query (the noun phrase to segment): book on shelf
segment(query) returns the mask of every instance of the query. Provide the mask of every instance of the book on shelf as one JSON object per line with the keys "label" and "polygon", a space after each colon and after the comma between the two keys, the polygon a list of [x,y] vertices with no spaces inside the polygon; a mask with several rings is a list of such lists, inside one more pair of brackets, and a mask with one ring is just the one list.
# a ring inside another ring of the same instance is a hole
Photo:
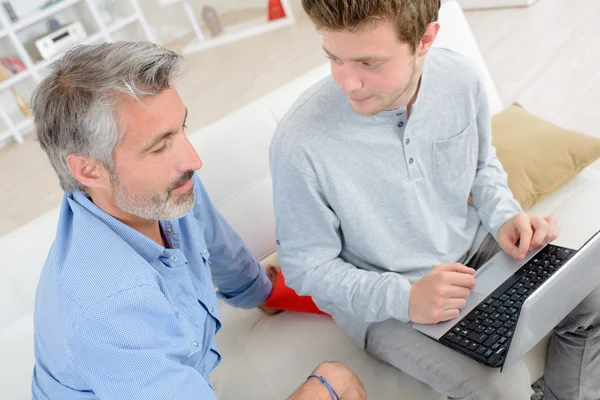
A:
{"label": "book on shelf", "polygon": [[[0,81],[4,81],[8,79],[12,76],[17,74],[25,70],[26,68],[22,62],[18,58],[14,57],[3,57],[0,61]],[[31,117],[31,111],[27,104],[24,100],[19,94],[14,87],[10,87],[10,90],[18,106],[21,113],[26,117]],[[0,106],[5,107],[5,104],[0,104]],[[6,97],[2,96],[3,100]]]}

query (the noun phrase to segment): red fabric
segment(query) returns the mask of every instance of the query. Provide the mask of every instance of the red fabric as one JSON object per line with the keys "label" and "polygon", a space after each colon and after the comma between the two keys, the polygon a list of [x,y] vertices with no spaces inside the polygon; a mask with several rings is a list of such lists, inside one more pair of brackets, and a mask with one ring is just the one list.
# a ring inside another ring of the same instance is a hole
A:
{"label": "red fabric", "polygon": [[292,289],[286,286],[283,274],[279,270],[271,294],[264,304],[265,307],[288,311],[310,313],[328,315],[318,309],[312,300],[310,296],[300,296]]}
{"label": "red fabric", "polygon": [[284,18],[286,17],[285,12],[282,5],[281,0],[269,0],[268,5],[268,21],[271,21],[279,19]]}

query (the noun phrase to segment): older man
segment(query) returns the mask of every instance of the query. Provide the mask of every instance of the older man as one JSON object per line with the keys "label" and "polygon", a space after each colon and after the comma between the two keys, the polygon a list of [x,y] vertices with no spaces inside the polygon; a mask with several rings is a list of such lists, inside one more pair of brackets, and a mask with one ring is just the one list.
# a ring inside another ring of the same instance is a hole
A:
{"label": "older man", "polygon": [[[35,366],[32,384],[33,399],[215,399],[208,375],[222,360],[214,339],[220,325],[217,296],[238,307],[251,308],[261,305],[271,292],[272,284],[239,237],[216,210],[195,172],[203,164],[184,133],[187,110],[172,84],[181,68],[183,58],[150,42],[105,44],[75,48],[50,66],[50,74],[40,83],[33,97],[33,110],[38,137],[65,190],[56,237],[40,278],[35,304]],[[299,399],[329,398],[331,390],[350,399],[364,399],[364,391],[357,377],[340,364],[326,363],[314,370],[320,379],[309,379],[292,398]]]}

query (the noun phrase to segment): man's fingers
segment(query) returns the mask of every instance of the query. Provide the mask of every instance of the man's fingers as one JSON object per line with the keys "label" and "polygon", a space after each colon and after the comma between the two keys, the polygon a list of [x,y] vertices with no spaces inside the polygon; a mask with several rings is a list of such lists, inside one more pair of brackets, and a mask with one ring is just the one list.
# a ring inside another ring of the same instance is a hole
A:
{"label": "man's fingers", "polygon": [[469,290],[474,288],[476,283],[474,276],[470,274],[465,273],[453,272],[447,272],[444,276],[445,282],[446,282],[453,286],[465,288],[469,289]]}
{"label": "man's fingers", "polygon": [[464,298],[468,297],[471,291],[468,287],[461,285],[452,285],[448,287],[447,292],[447,296],[445,297],[452,298],[460,298],[464,299]]}
{"label": "man's fingers", "polygon": [[548,233],[547,235],[544,243],[547,244],[555,240],[560,234],[561,229],[557,219],[555,217],[549,216],[544,218],[549,227],[548,229]]}
{"label": "man's fingers", "polygon": [[458,263],[454,263],[452,264],[442,264],[437,266],[436,269],[442,270],[445,271],[456,272],[464,274],[474,275],[476,271],[473,269],[462,264]]}
{"label": "man's fingers", "polygon": [[531,244],[532,234],[533,234],[529,216],[525,214],[521,214],[515,218],[515,228],[517,229],[519,237],[519,244],[517,258],[523,259],[529,249]]}
{"label": "man's fingers", "polygon": [[457,309],[449,309],[447,310],[446,310],[441,313],[440,322],[443,322],[451,320],[458,317],[461,310]]}
{"label": "man's fingers", "polygon": [[533,227],[534,231],[531,241],[529,250],[540,247],[544,242],[546,238],[549,231],[549,224],[543,219],[532,215],[531,220],[531,226]]}

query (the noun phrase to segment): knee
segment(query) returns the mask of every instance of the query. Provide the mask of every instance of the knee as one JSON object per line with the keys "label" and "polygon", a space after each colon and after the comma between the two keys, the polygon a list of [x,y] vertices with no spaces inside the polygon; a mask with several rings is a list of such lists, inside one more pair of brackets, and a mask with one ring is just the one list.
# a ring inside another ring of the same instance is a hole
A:
{"label": "knee", "polygon": [[467,394],[465,399],[498,400],[529,400],[533,392],[531,388],[529,371],[523,362],[519,362],[508,370],[503,372],[498,369],[494,369],[482,367],[481,372],[467,382],[461,385]]}

